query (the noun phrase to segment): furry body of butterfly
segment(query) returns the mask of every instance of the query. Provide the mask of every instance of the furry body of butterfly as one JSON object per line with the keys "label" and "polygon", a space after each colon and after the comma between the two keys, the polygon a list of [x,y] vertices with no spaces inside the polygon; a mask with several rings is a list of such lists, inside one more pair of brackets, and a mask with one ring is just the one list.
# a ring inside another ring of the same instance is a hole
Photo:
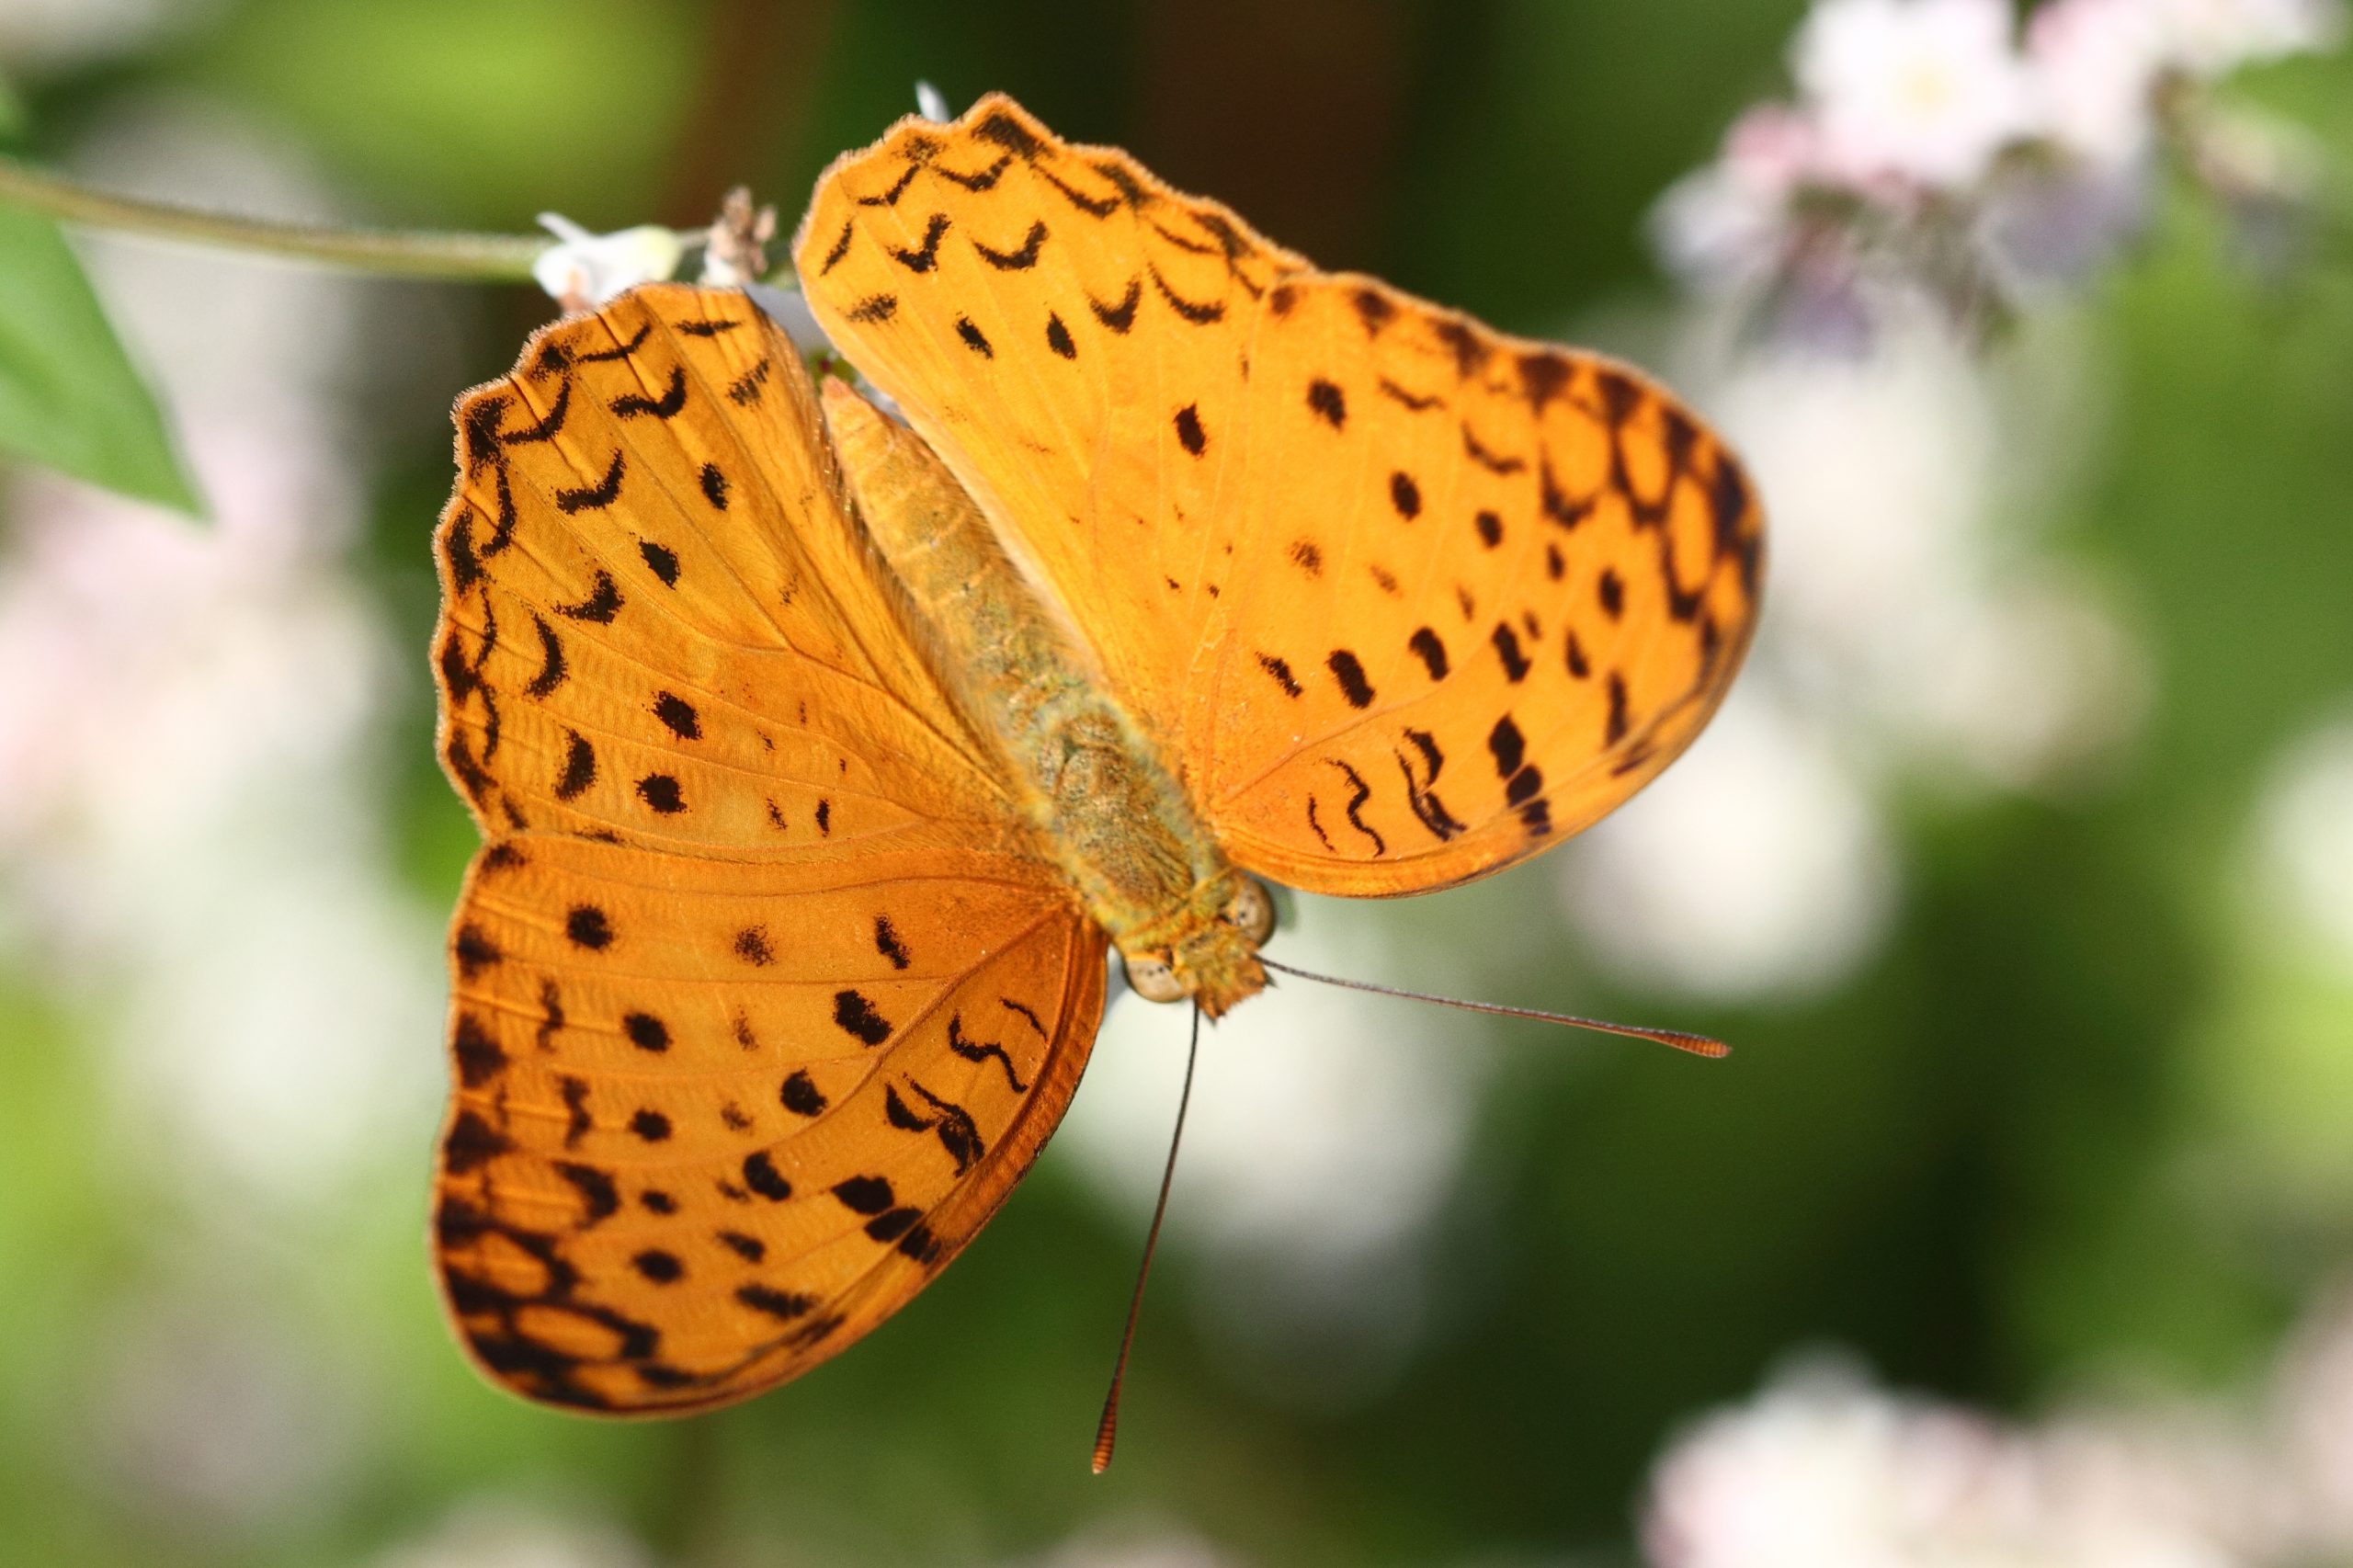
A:
{"label": "furry body of butterfly", "polygon": [[926,444],[839,381],[828,379],[822,395],[837,461],[870,540],[913,600],[936,674],[995,744],[1041,844],[1132,966],[1166,964],[1179,994],[1190,994],[1212,1019],[1266,985],[1254,936],[1229,915],[1247,881],[1224,857],[1130,715],[1109,697],[1051,610],[1022,578],[984,515]]}

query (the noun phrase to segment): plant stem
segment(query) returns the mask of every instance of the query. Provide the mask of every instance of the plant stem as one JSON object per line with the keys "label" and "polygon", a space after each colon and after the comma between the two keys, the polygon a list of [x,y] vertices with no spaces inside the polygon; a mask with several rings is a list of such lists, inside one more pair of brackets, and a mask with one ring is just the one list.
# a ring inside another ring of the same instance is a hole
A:
{"label": "plant stem", "polygon": [[0,199],[76,223],[171,241],[208,244],[402,277],[487,281],[528,281],[533,261],[555,241],[540,235],[349,229],[262,221],[103,193],[10,160],[0,158]]}

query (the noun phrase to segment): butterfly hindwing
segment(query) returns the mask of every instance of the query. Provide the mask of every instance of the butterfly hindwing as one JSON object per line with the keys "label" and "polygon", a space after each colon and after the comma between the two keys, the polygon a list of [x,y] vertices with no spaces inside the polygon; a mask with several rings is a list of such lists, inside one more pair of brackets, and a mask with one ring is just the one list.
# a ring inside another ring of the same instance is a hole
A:
{"label": "butterfly hindwing", "polygon": [[1252,337],[1245,458],[1220,501],[1235,517],[1233,585],[1219,605],[1187,710],[1186,767],[1230,856],[1249,868],[1314,891],[1368,895],[1424,891],[1495,870],[1591,824],[1672,761],[1707,722],[1736,670],[1754,626],[1761,519],[1737,460],[1684,406],[1638,372],[1603,358],[1506,338],[1360,278],[1317,276],[1277,286]]}
{"label": "butterfly hindwing", "polygon": [[501,841],[477,865],[456,918],[452,1040],[457,1088],[440,1156],[436,1235],[447,1301],[478,1362],[515,1392],[576,1409],[672,1414],[724,1403],[774,1385],[847,1346],[915,1293],[970,1239],[1034,1157],[1068,1102],[1100,1018],[1103,939],[1052,887],[997,856],[933,850],[873,852],[844,865],[696,862],[573,838],[523,835]]}

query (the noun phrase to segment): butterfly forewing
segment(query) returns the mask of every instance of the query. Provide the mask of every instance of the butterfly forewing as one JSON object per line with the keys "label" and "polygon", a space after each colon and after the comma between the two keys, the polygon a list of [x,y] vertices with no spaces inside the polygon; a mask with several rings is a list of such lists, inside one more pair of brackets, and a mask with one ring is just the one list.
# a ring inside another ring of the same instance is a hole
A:
{"label": "butterfly forewing", "polygon": [[1217,205],[1174,193],[1120,152],[1063,144],[1006,98],[988,97],[952,126],[909,121],[822,180],[795,253],[813,309],[853,360],[900,402],[1087,635],[1115,691],[1159,739],[1226,849],[1240,863],[1306,889],[1362,895],[1420,892],[1485,873],[1548,846],[1608,811],[1674,757],[1711,713],[1740,661],[1754,622],[1762,520],[1736,460],[1673,396],[1622,365],[1502,335],[1365,278],[1318,273]]}

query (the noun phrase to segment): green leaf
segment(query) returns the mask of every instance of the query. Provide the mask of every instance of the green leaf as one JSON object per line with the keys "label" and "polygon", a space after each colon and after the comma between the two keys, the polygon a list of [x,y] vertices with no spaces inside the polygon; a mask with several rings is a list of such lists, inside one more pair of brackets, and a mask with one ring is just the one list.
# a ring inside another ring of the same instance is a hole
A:
{"label": "green leaf", "polygon": [[77,259],[53,222],[20,209],[0,206],[0,449],[120,494],[201,517],[201,505],[171,442],[161,409],[128,358]]}

